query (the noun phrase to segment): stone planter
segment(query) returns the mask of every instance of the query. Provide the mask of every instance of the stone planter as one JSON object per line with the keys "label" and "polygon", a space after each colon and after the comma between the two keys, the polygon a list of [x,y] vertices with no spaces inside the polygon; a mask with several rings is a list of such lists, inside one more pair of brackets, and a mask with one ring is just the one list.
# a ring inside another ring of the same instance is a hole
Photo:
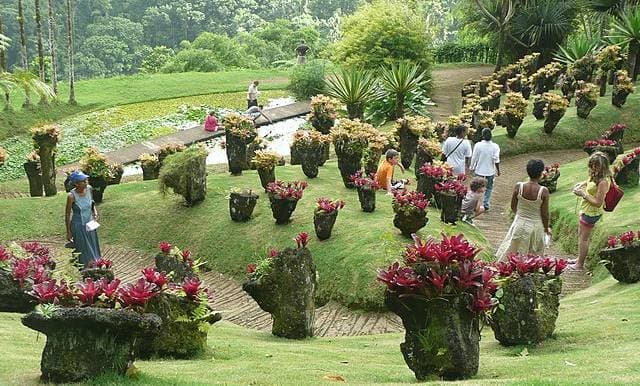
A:
{"label": "stone planter", "polygon": [[261,185],[266,191],[266,189],[268,184],[272,182],[275,182],[275,166],[269,169],[258,168],[257,171],[260,179]]}
{"label": "stone planter", "polygon": [[349,189],[355,188],[355,184],[351,181],[350,177],[360,171],[361,167],[362,152],[355,154],[346,153],[338,155],[338,166],[343,182],[344,186]]}
{"label": "stone planter", "polygon": [[547,134],[552,134],[553,131],[565,113],[565,111],[548,111],[546,114],[544,122],[544,132]]}
{"label": "stone planter", "polygon": [[523,121],[523,119],[515,116],[515,115],[507,112],[505,115],[506,119],[506,125],[505,125],[507,132],[507,136],[510,138],[515,138],[516,135]]}
{"label": "stone planter", "polygon": [[210,324],[220,321],[222,316],[218,313],[210,313],[201,319],[194,319],[193,313],[198,307],[199,303],[168,293],[157,294],[148,304],[146,311],[158,315],[162,321],[158,334],[151,339],[137,341],[135,348],[136,355],[141,358],[149,358],[153,356],[177,358],[190,358],[202,352],[207,346],[207,337]]}
{"label": "stone planter", "polygon": [[426,163],[432,163],[433,161],[433,157],[428,153],[418,148],[416,153],[415,172],[416,179],[417,181],[420,177],[420,168]]}
{"label": "stone planter", "polygon": [[315,305],[314,299],[316,287],[316,268],[310,252],[307,248],[287,248],[272,258],[272,269],[258,278],[251,279],[243,284],[243,289],[257,302],[261,309],[271,314],[273,322],[272,335],[293,339],[303,339],[314,335]]}
{"label": "stone planter", "polygon": [[92,191],[93,201],[96,203],[101,203],[103,200],[103,196],[104,192],[108,186],[107,179],[103,177],[99,177],[89,176],[88,181],[89,185],[92,187]]}
{"label": "stone planter", "polygon": [[124,170],[123,168],[120,168],[115,171],[115,173],[108,179],[107,184],[110,185],[115,185],[120,184],[123,176]]}
{"label": "stone planter", "polygon": [[636,242],[629,246],[622,246],[614,248],[609,248],[601,250],[600,255],[605,264],[605,266],[615,279],[624,283],[635,283],[640,281],[640,243]]}
{"label": "stone planter", "polygon": [[250,192],[246,193],[238,192],[231,192],[229,200],[229,208],[230,216],[233,221],[240,222],[246,222],[250,220],[253,211],[257,203],[258,195],[254,194]]}
{"label": "stone planter", "polygon": [[553,178],[546,180],[540,180],[539,183],[542,186],[546,186],[549,191],[549,193],[554,193],[557,189],[557,182],[560,176],[560,175],[559,171]]}
{"label": "stone planter", "polygon": [[363,157],[364,169],[364,173],[367,175],[376,174],[377,170],[380,163],[380,159],[382,155],[382,151],[373,151],[369,148],[369,154],[367,154]]}
{"label": "stone planter", "polygon": [[401,318],[405,329],[405,341],[399,345],[407,366],[414,372],[416,378],[421,381],[434,376],[441,377],[447,380],[465,379],[476,375],[479,367],[479,351],[480,333],[479,318],[468,309],[462,298],[439,298],[428,300],[422,298],[408,296],[400,298],[397,294],[387,290],[385,294],[385,304],[389,310]]}
{"label": "stone planter", "polygon": [[193,269],[188,263],[184,262],[182,258],[169,254],[157,253],[154,260],[156,268],[158,272],[164,272],[168,273],[173,272],[173,281],[177,283],[182,283],[186,277],[190,278],[195,276]]}
{"label": "stone planter", "polygon": [[431,200],[435,193],[435,186],[438,181],[435,178],[421,174],[420,175],[417,182],[417,186],[416,190],[424,194],[427,200]]}
{"label": "stone planter", "polygon": [[291,215],[292,215],[296,208],[298,200],[285,198],[283,199],[277,198],[270,196],[270,205],[274,219],[276,220],[276,224],[282,225],[289,223]]}
{"label": "stone planter", "polygon": [[328,214],[323,212],[314,212],[314,224],[316,236],[321,240],[325,240],[331,237],[332,230],[335,224],[338,214],[337,210],[333,212]]}
{"label": "stone planter", "polygon": [[457,195],[453,194],[443,193],[439,192],[436,193],[439,202],[441,206],[441,214],[440,218],[443,223],[455,224],[457,221],[461,210],[462,200]]}
{"label": "stone planter", "polygon": [[632,188],[638,186],[640,178],[639,171],[640,158],[635,158],[628,164],[622,167],[615,177],[615,182],[619,185]]}
{"label": "stone planter", "polygon": [[426,216],[426,211],[418,211],[407,214],[400,212],[396,212],[394,216],[393,223],[396,228],[398,228],[405,237],[411,237],[411,234],[416,233],[420,229],[427,225],[428,219]]}
{"label": "stone planter", "polygon": [[602,74],[598,76],[597,81],[597,82],[599,86],[599,96],[603,98],[606,94],[607,84],[607,76],[606,74]]}
{"label": "stone planter", "polygon": [[584,151],[589,155],[590,155],[595,152],[598,151],[602,152],[606,154],[609,160],[610,164],[611,164],[616,160],[618,153],[618,147],[614,146],[596,146],[594,147],[587,147],[583,148]]}
{"label": "stone planter", "polygon": [[523,97],[525,100],[529,100],[532,91],[530,86],[527,84],[523,84],[522,86],[521,93]]}
{"label": "stone planter", "polygon": [[585,120],[588,117],[592,109],[597,105],[597,101],[591,101],[586,98],[577,98],[576,101],[577,116]]}
{"label": "stone planter", "polygon": [[41,167],[40,162],[26,162],[23,164],[29,183],[30,197],[40,197],[44,195],[43,189],[43,185]]}
{"label": "stone planter", "polygon": [[70,175],[67,175],[63,183],[66,194],[67,193],[71,192],[71,190],[75,188],[75,185],[71,182],[70,177]]}
{"label": "stone planter", "polygon": [[495,337],[501,344],[506,346],[524,344],[532,344],[542,342],[553,334],[558,315],[559,297],[563,283],[559,277],[548,276],[541,273],[533,273],[506,283],[502,286],[503,294],[500,302],[504,307],[497,308],[491,320],[491,324]]}
{"label": "stone planter", "polygon": [[617,89],[614,85],[614,89],[612,95],[612,104],[617,107],[620,108],[626,103],[627,98],[629,94],[629,92]]}
{"label": "stone planter", "polygon": [[109,269],[99,268],[85,268],[80,272],[83,280],[87,278],[91,278],[95,282],[100,281],[104,276],[109,282],[114,280],[115,276],[113,270]]}
{"label": "stone planter", "polygon": [[375,211],[376,197],[376,190],[368,188],[358,187],[358,197],[362,211],[369,213]]}
{"label": "stone planter", "polygon": [[488,106],[487,106],[489,111],[493,111],[497,110],[500,106],[500,100],[501,100],[500,96],[495,96],[497,97],[490,98],[488,102]]}
{"label": "stone planter", "polygon": [[41,381],[60,383],[76,382],[109,373],[124,375],[135,359],[133,347],[135,340],[151,336],[157,333],[162,323],[160,317],[154,314],[141,314],[128,310],[87,307],[88,308],[63,308],[56,311],[49,317],[33,312],[23,317],[22,322],[25,326],[45,334],[47,338],[41,361]]}
{"label": "stone planter", "polygon": [[20,286],[19,282],[15,281],[10,271],[7,271],[0,269],[0,312],[13,312],[24,313],[32,311],[36,304],[35,298],[31,296]]}
{"label": "stone planter", "polygon": [[419,137],[415,135],[410,131],[406,121],[400,127],[398,131],[400,148],[400,154],[401,162],[405,169],[409,168],[413,162],[414,157],[417,149],[418,141]]}
{"label": "stone planter", "polygon": [[226,132],[226,152],[228,160],[228,164],[229,172],[233,175],[241,175],[243,170],[249,169],[246,162],[247,158],[247,143],[251,142],[254,138],[245,139],[232,134],[228,129]]}
{"label": "stone planter", "polygon": [[318,167],[322,159],[322,147],[318,146],[305,149],[301,152],[301,164],[303,172],[308,178],[316,178],[319,172]]}
{"label": "stone planter", "polygon": [[318,131],[323,134],[328,134],[330,133],[330,129],[334,126],[335,122],[335,120],[330,118],[325,118],[321,119],[315,116],[310,120],[310,122],[314,129]]}
{"label": "stone planter", "polygon": [[143,174],[143,180],[154,180],[158,179],[159,175],[159,169],[158,164],[148,165],[144,164],[146,163],[141,163],[141,166]]}
{"label": "stone planter", "polygon": [[322,155],[318,164],[318,166],[324,166],[324,165],[329,158],[330,156],[330,144],[331,143],[327,142],[322,144],[322,148],[321,153]]}
{"label": "stone planter", "polygon": [[624,130],[620,130],[612,133],[608,135],[606,139],[612,140],[620,143],[622,142],[624,134]]}
{"label": "stone planter", "polygon": [[297,165],[301,164],[301,152],[299,148],[294,144],[290,146],[290,156],[291,160],[290,161],[291,165]]}
{"label": "stone planter", "polygon": [[542,94],[547,91],[546,86],[545,78],[539,77],[539,79],[538,77],[534,83],[533,88],[534,95],[535,94]]}
{"label": "stone planter", "polygon": [[544,99],[539,99],[541,100],[535,100],[533,103],[533,108],[532,112],[535,118],[538,120],[544,119],[544,109],[547,103],[548,102]]}

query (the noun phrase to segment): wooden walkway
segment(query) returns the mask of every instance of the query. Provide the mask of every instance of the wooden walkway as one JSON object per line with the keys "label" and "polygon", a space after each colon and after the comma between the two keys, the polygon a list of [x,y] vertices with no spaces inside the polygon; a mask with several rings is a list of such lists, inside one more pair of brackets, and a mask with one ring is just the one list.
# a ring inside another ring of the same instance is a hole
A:
{"label": "wooden walkway", "polygon": [[[132,145],[106,154],[109,161],[113,163],[128,164],[137,161],[139,156],[144,153],[156,153],[164,145],[170,143],[180,143],[187,146],[197,142],[201,142],[224,135],[224,131],[210,132],[205,131],[202,125],[198,125],[188,129],[179,131],[175,133],[159,137],[155,139]],[[304,115],[310,112],[310,108],[308,100],[303,102],[298,102],[288,105],[264,110],[264,114],[271,118],[272,122],[276,122]],[[261,117],[256,120],[256,128],[270,123],[262,117]],[[77,167],[77,163],[57,169],[60,170]]]}

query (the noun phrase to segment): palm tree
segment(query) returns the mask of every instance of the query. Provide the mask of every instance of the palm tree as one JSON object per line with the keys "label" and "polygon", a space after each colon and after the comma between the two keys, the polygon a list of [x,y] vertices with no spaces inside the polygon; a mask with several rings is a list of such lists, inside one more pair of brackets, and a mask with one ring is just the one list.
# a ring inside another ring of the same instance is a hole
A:
{"label": "palm tree", "polygon": [[610,34],[606,37],[613,39],[620,39],[623,43],[628,45],[628,66],[628,72],[634,82],[636,80],[639,70],[638,61],[640,53],[640,7],[636,7],[627,10],[612,22]]}
{"label": "palm tree", "polygon": [[17,70],[10,74],[5,79],[15,84],[15,86],[21,88],[25,94],[25,99],[30,98],[30,95],[34,92],[41,97],[45,98],[49,98],[53,97],[53,91],[47,84],[39,80],[40,79],[28,70],[24,70]]}
{"label": "palm tree", "polygon": [[395,100],[395,108],[394,119],[398,119],[404,117],[405,113],[405,101],[412,93],[420,89],[425,84],[426,72],[421,70],[419,66],[406,62],[401,62],[382,69],[380,75],[380,83],[383,90],[389,95],[393,96]]}
{"label": "palm tree", "polygon": [[599,36],[576,35],[570,39],[563,45],[559,45],[554,57],[555,60],[568,65],[572,64],[586,56],[594,56],[597,51],[602,47],[602,44]]}
{"label": "palm tree", "polygon": [[355,69],[346,70],[342,69],[340,75],[334,75],[326,79],[327,94],[337,99],[346,105],[349,119],[362,119],[366,105],[378,97],[378,93],[375,78],[368,72]]}
{"label": "palm tree", "polygon": [[[21,65],[24,71],[28,70],[28,63],[27,42],[25,30],[24,25],[24,9],[22,0],[18,0],[18,18],[20,34],[21,46]],[[25,96],[24,106],[27,107],[31,106],[30,94],[27,93]]]}
{"label": "palm tree", "polygon": [[53,92],[56,97],[57,95],[57,66],[56,49],[55,26],[55,11],[53,5],[52,0],[48,0],[48,15],[49,43],[49,47],[51,59],[51,79]]}
{"label": "palm tree", "polygon": [[4,110],[8,112],[11,108],[10,97],[11,92],[17,87],[16,83],[14,82],[12,74],[8,73],[9,72],[0,71],[0,89],[4,93],[5,97],[4,104]]}
{"label": "palm tree", "polygon": [[475,0],[475,3],[484,18],[479,21],[481,30],[490,34],[497,34],[496,42],[497,48],[497,54],[495,72],[501,69],[506,45],[510,43],[508,37],[514,39],[510,32],[511,20],[514,16],[515,8],[512,0]]}
{"label": "palm tree", "polygon": [[8,48],[11,41],[8,37],[3,34],[3,26],[0,12],[0,89],[4,92],[5,98],[5,110],[10,110],[11,107],[10,102],[10,94],[11,90],[15,87],[15,84],[5,79],[6,78],[5,74],[7,70],[7,63],[4,51]]}
{"label": "palm tree", "polygon": [[75,97],[75,71],[74,64],[73,35],[73,13],[72,0],[67,0],[67,25],[68,39],[67,44],[69,64],[69,99],[68,103],[73,105],[77,104]]}
{"label": "palm tree", "polygon": [[[45,82],[45,74],[44,51],[43,45],[42,26],[42,20],[41,13],[40,0],[35,0],[36,31],[37,37],[38,62],[39,68],[39,77],[42,82]],[[48,104],[47,98],[41,97],[39,104]]]}

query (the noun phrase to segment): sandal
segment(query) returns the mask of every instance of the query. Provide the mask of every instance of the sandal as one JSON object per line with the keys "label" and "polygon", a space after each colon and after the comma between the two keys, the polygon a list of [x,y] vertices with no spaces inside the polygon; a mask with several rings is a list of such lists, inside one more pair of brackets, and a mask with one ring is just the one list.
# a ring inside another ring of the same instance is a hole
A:
{"label": "sandal", "polygon": [[583,272],[585,272],[585,268],[584,267],[580,267],[580,268],[575,265],[577,264],[569,264],[565,270],[566,271]]}

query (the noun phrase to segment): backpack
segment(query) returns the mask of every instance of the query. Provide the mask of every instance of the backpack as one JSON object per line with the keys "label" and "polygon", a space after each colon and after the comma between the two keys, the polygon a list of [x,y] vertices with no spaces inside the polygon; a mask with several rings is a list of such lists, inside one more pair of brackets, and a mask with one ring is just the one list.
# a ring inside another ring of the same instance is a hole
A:
{"label": "backpack", "polygon": [[623,190],[618,186],[611,177],[611,182],[610,187],[604,198],[604,210],[608,212],[612,212],[622,198],[624,194]]}

